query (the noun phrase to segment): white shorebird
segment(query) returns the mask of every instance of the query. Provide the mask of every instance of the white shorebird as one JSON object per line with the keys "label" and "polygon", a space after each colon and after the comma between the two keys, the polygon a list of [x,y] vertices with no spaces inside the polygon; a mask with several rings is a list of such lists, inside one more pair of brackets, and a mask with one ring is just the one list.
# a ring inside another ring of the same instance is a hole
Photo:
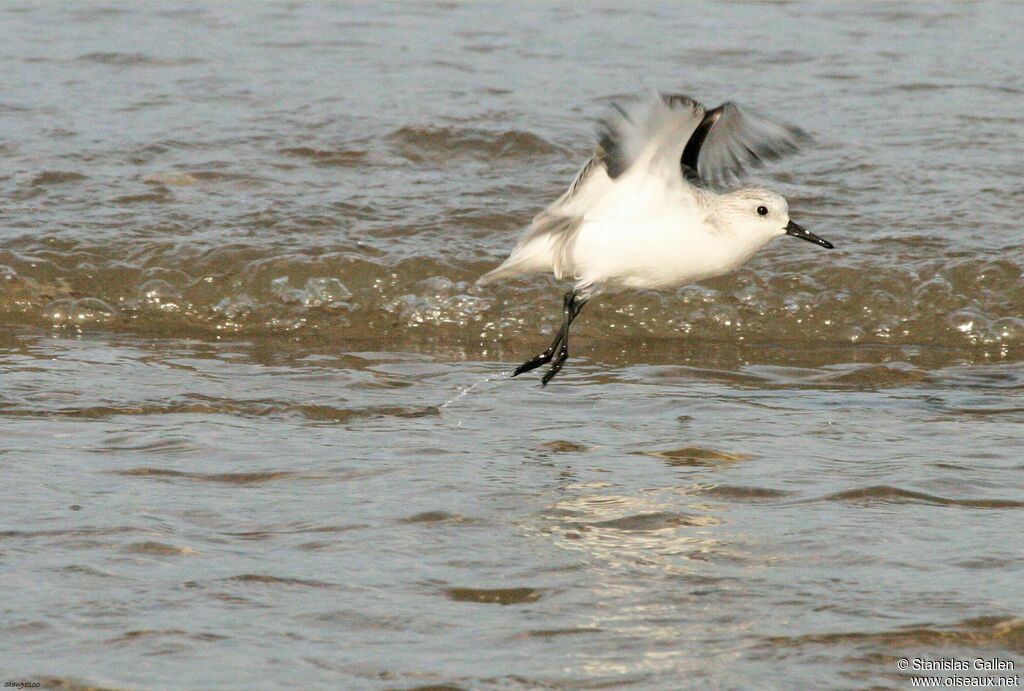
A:
{"label": "white shorebird", "polygon": [[568,330],[581,309],[600,287],[669,289],[725,274],[737,269],[775,236],[792,235],[832,250],[833,245],[790,220],[786,199],[766,189],[742,189],[719,195],[707,187],[735,180],[750,166],[794,152],[807,135],[798,128],[740,109],[730,101],[710,111],[689,96],[654,94],[649,98],[613,105],[613,111],[602,120],[598,147],[564,194],[536,216],[508,258],[502,264],[479,279],[482,284],[521,274],[552,271],[557,279],[573,279],[576,285],[564,296],[563,323],[550,347],[514,370],[513,377],[552,362],[541,381],[545,386],[561,369],[568,356]]}

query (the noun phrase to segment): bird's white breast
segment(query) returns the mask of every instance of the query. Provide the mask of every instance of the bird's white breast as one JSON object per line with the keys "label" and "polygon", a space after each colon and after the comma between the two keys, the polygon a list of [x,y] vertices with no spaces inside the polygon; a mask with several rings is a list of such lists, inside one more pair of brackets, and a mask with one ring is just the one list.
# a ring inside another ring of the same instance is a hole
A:
{"label": "bird's white breast", "polygon": [[739,267],[765,243],[761,238],[742,238],[714,224],[706,207],[694,196],[677,187],[660,188],[648,177],[642,185],[617,184],[607,193],[602,203],[587,214],[573,248],[574,273],[585,283],[607,283],[639,288],[670,288],[727,273]]}

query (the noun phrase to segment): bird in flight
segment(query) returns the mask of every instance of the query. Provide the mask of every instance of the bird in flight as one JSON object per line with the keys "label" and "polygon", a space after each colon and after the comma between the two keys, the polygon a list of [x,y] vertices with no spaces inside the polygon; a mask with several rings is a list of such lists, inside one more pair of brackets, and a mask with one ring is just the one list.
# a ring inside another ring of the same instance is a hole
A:
{"label": "bird in flight", "polygon": [[549,348],[516,368],[513,377],[551,363],[541,380],[544,386],[560,372],[569,354],[569,329],[585,304],[601,288],[670,289],[725,274],[737,269],[776,236],[790,235],[832,250],[832,244],[789,219],[787,200],[767,189],[751,188],[719,193],[712,189],[736,181],[748,168],[796,151],[809,136],[801,129],[743,109],[729,101],[711,110],[683,94],[654,94],[648,97],[615,104],[601,122],[599,143],[566,192],[536,216],[504,263],[479,278],[481,285],[527,273],[553,272],[555,278],[575,281],[563,298],[562,324]]}

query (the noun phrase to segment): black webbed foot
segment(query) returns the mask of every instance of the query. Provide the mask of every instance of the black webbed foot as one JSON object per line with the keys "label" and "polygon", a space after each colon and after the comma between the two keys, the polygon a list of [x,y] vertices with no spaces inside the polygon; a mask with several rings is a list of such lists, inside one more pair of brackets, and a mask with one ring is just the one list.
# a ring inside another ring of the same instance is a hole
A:
{"label": "black webbed foot", "polygon": [[553,359],[555,350],[557,347],[557,342],[553,346],[517,367],[511,376],[514,377],[537,368],[548,363]]}
{"label": "black webbed foot", "polygon": [[568,358],[568,349],[566,345],[564,345],[559,349],[557,357],[549,369],[542,378],[542,386],[546,386],[550,380],[554,378],[561,370],[565,362]]}

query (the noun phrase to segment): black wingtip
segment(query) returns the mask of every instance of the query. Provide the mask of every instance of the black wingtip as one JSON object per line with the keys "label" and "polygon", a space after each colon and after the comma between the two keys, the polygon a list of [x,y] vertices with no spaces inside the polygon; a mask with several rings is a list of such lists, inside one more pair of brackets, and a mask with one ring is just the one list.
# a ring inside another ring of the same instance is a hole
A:
{"label": "black wingtip", "polygon": [[694,182],[701,182],[698,170],[698,161],[701,149],[709,133],[724,111],[726,103],[714,109],[706,112],[701,122],[693,132],[683,151],[680,163],[685,178]]}

